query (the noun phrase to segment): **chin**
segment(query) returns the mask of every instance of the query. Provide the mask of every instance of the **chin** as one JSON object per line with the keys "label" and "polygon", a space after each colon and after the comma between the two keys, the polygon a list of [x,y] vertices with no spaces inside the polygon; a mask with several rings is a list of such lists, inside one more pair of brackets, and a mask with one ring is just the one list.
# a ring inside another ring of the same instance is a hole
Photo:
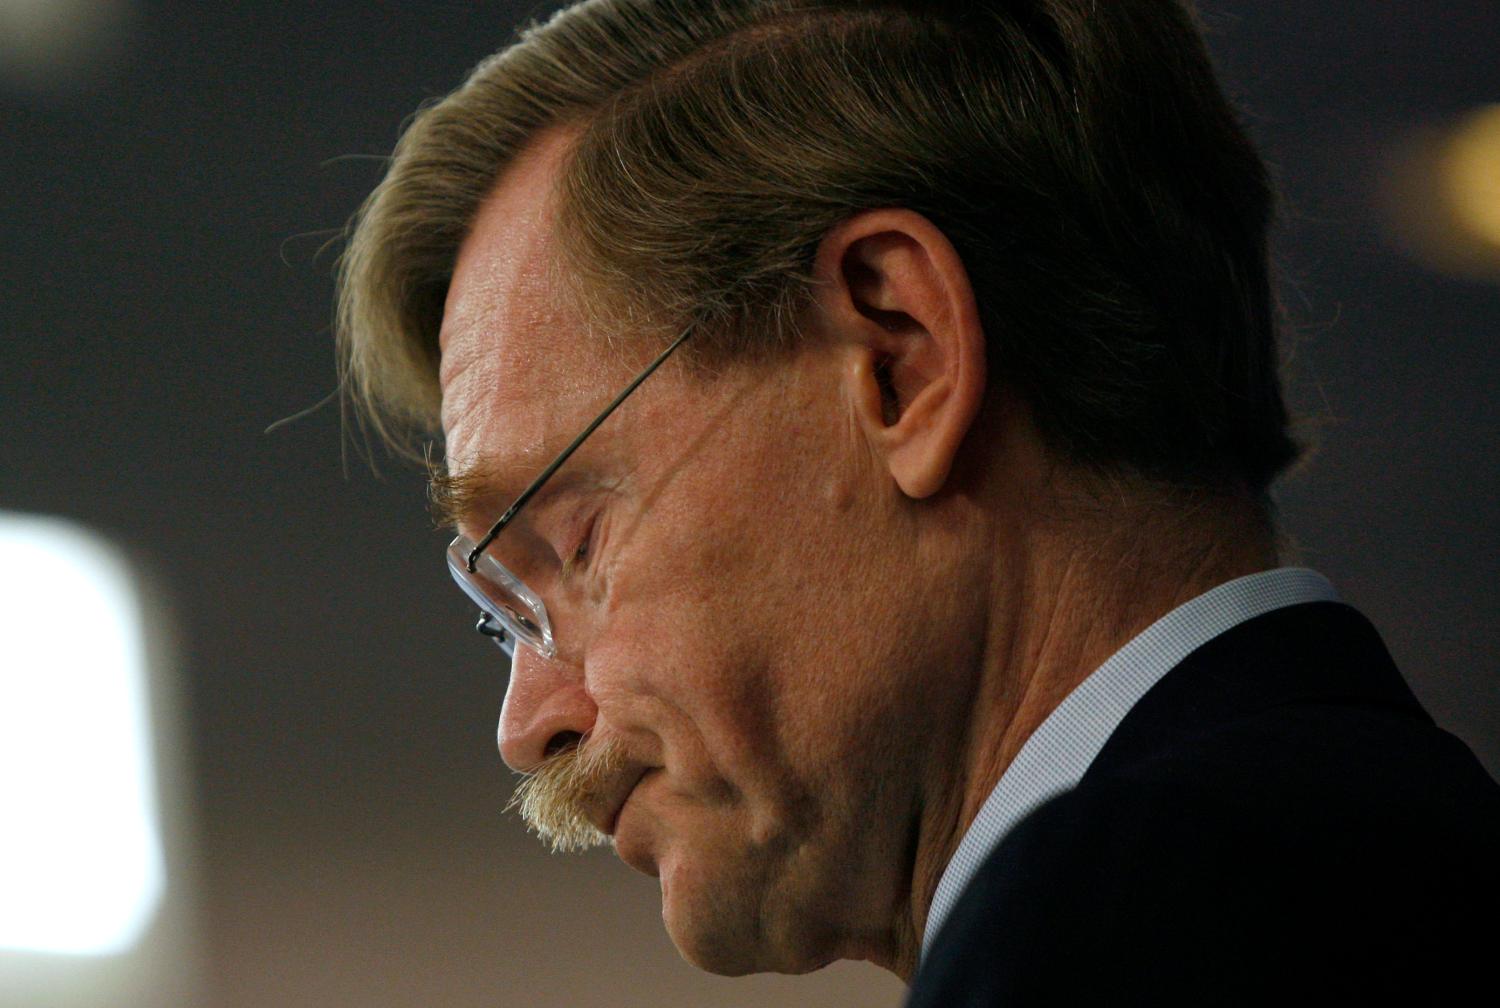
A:
{"label": "chin", "polygon": [[755,948],[758,928],[753,922],[746,891],[742,886],[706,879],[683,864],[682,859],[668,855],[657,866],[661,889],[663,923],[672,942],[685,960],[701,970],[723,976],[740,976],[761,971]]}
{"label": "chin", "polygon": [[703,877],[676,859],[667,859],[659,867],[662,892],[662,916],[667,933],[684,960],[709,973],[729,977],[768,972],[791,974],[809,973],[831,963],[835,956],[813,957],[808,954],[816,946],[792,940],[781,916],[763,902],[769,887],[762,880],[750,885],[743,880]]}

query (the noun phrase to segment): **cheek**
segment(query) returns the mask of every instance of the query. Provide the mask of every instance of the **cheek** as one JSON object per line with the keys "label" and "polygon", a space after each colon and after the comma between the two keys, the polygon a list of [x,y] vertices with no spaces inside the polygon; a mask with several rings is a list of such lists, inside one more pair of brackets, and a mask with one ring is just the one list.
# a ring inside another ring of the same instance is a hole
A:
{"label": "cheek", "polygon": [[590,665],[600,670],[591,689],[602,712],[619,729],[653,735],[662,761],[677,779],[709,794],[755,788],[755,781],[784,772],[779,736],[781,699],[769,663],[785,645],[780,631],[767,632],[753,598],[763,587],[754,550],[728,524],[710,523],[650,549],[660,558],[653,563],[620,562],[612,580],[608,615],[590,652]]}
{"label": "cheek", "polygon": [[691,763],[744,789],[793,789],[798,767],[821,767],[827,759],[818,738],[839,716],[848,721],[849,675],[862,664],[852,661],[850,631],[865,610],[858,585],[871,582],[869,548],[861,540],[866,519],[849,465],[826,457],[835,446],[814,442],[812,430],[837,428],[833,423],[814,423],[815,404],[801,403],[778,412],[759,409],[760,422],[726,421],[723,428],[736,432],[720,441],[696,441],[693,452],[610,530],[615,546],[607,564],[609,587],[596,642],[617,667],[628,667],[637,693],[631,711],[660,735],[667,754],[692,752]]}

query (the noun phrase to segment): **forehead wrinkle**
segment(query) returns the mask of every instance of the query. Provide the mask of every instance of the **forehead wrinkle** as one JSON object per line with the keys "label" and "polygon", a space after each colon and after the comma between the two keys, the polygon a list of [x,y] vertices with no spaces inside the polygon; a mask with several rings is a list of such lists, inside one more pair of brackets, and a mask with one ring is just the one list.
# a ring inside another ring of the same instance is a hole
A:
{"label": "forehead wrinkle", "polygon": [[473,224],[457,253],[440,328],[441,419],[451,479],[433,481],[434,512],[440,521],[493,517],[480,508],[504,509],[608,399],[615,386],[612,358],[595,353],[582,319],[575,318],[561,292],[553,226],[558,171],[569,146],[569,133],[562,131],[540,138],[502,173],[478,208]]}
{"label": "forehead wrinkle", "polygon": [[504,427],[506,445],[516,439],[518,457],[536,456],[541,450],[533,444],[565,433],[565,429],[586,422],[587,414],[607,399],[612,377],[604,361],[574,353],[569,339],[577,330],[538,292],[512,288],[498,303],[483,293],[459,295],[444,322],[445,344],[440,363],[441,411],[450,457],[468,459],[497,443]]}

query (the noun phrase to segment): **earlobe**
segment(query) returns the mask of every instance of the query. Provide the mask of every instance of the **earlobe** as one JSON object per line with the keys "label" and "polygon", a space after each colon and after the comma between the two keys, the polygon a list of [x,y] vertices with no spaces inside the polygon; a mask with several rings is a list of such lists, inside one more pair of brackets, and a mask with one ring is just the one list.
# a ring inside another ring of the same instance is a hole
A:
{"label": "earlobe", "polygon": [[819,298],[820,314],[849,352],[847,401],[856,412],[859,425],[903,494],[916,500],[932,496],[945,486],[963,441],[979,414],[986,386],[985,341],[967,271],[945,235],[923,216],[907,210],[876,210],[857,215],[825,236],[815,268],[823,282]]}
{"label": "earlobe", "polygon": [[914,499],[924,499],[937,493],[946,483],[963,440],[977,412],[962,401],[962,386],[945,378],[940,378],[928,384],[887,432],[898,436],[892,437],[888,459],[891,475],[906,495]]}
{"label": "earlobe", "polygon": [[964,439],[977,418],[985,387],[982,338],[956,339],[950,349],[943,348],[944,337],[925,332],[905,353],[892,356],[882,366],[889,371],[894,404],[886,403],[889,412],[880,418],[884,426],[871,425],[870,433],[881,446],[890,475],[906,496],[920,500],[938,493],[946,483]]}

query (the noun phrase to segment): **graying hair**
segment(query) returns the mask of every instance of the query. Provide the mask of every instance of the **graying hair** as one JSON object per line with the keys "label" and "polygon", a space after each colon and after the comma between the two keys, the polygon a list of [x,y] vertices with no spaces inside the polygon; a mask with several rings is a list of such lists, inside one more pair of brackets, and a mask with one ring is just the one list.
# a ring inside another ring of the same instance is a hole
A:
{"label": "graying hair", "polygon": [[1300,451],[1287,433],[1265,242],[1273,202],[1263,166],[1218,88],[1191,15],[1175,0],[741,0],[590,0],[562,11],[477,67],[458,90],[416,115],[400,140],[386,176],[355,217],[341,265],[337,329],[347,392],[377,432],[399,447],[438,429],[437,336],[454,259],[481,202],[510,163],[544,129],[571,124],[581,131],[558,181],[560,267],[600,335],[663,336],[692,321],[702,330],[684,349],[697,362],[782,353],[796,346],[813,253],[830,228],[861,210],[900,205],[928,216],[958,248],[976,288],[994,381],[1023,398],[1046,441],[1071,462],[1193,485],[1237,486],[1259,496]]}

